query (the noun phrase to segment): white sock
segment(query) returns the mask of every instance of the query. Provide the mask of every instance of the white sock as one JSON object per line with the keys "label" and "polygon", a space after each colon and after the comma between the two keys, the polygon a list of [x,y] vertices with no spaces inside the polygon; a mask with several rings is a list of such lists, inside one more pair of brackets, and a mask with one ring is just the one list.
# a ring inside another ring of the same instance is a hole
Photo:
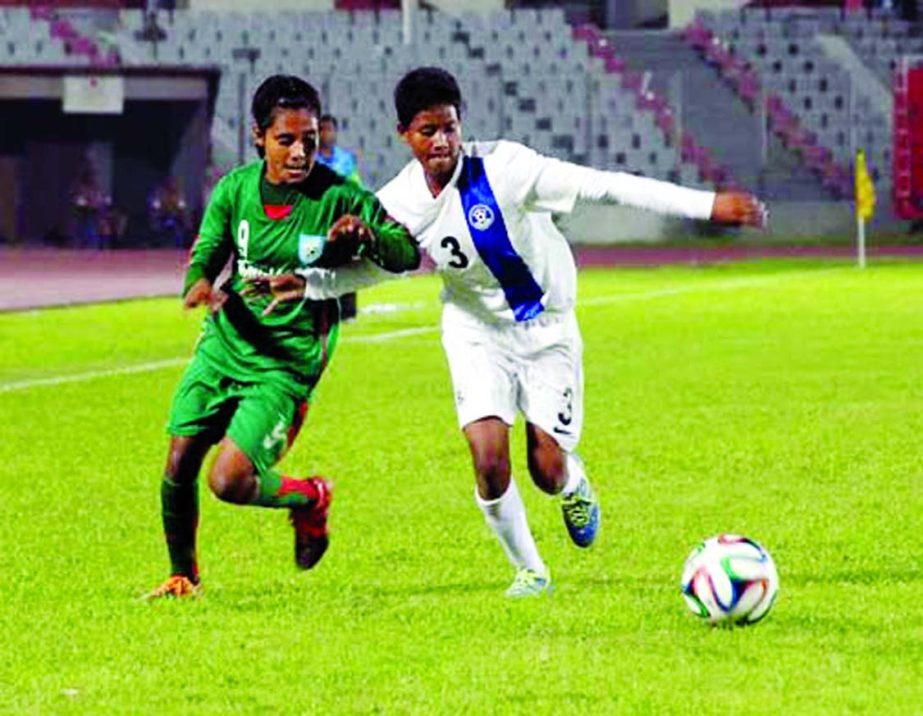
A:
{"label": "white sock", "polygon": [[566,496],[574,493],[578,488],[580,483],[586,476],[585,470],[582,461],[576,453],[567,453],[565,462],[567,471],[567,479],[562,490],[562,495]]}
{"label": "white sock", "polygon": [[511,477],[509,486],[505,493],[495,500],[483,500],[475,489],[475,501],[485,516],[485,520],[500,542],[511,564],[518,569],[526,567],[542,575],[547,575],[547,569],[539,554],[527,522],[525,508],[515,482]]}

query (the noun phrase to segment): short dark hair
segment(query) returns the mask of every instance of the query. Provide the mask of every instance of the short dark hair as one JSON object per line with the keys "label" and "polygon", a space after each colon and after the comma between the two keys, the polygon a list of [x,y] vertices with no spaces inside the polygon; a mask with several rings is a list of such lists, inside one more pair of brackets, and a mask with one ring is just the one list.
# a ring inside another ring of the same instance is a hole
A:
{"label": "short dark hair", "polygon": [[335,116],[331,114],[323,114],[319,119],[319,123],[323,123],[328,122],[332,124],[335,129],[338,129],[338,122]]}
{"label": "short dark hair", "polygon": [[254,94],[251,107],[253,119],[260,133],[265,132],[273,123],[275,110],[279,108],[294,109],[307,109],[316,116],[321,116],[321,102],[317,90],[310,84],[298,77],[289,75],[272,75],[263,81]]}
{"label": "short dark hair", "polygon": [[446,70],[436,67],[420,67],[409,72],[399,81],[394,92],[394,100],[400,126],[407,128],[419,112],[440,105],[453,105],[460,116],[462,101],[461,92],[455,78]]}

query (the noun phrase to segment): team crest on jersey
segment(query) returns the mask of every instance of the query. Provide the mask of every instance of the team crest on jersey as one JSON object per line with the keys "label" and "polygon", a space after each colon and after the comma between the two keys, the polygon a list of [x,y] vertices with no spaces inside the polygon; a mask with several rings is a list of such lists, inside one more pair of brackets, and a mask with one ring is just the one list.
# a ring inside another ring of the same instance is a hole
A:
{"label": "team crest on jersey", "polygon": [[471,207],[468,213],[468,221],[476,230],[483,231],[489,228],[494,223],[494,211],[488,206],[480,203]]}
{"label": "team crest on jersey", "polygon": [[298,254],[299,262],[303,265],[309,265],[314,263],[322,254],[326,238],[321,235],[316,235],[300,234],[298,240]]}

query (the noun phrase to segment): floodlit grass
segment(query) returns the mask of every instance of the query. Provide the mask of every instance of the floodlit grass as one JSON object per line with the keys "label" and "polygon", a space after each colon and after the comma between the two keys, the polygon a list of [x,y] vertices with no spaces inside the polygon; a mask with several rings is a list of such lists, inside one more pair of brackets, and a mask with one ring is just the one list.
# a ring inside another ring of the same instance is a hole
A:
{"label": "floodlit grass", "polygon": [[[283,465],[292,474],[326,473],[336,480],[331,550],[315,571],[299,574],[292,563],[291,531],[283,512],[226,506],[204,492],[199,551],[206,593],[199,601],[144,604],[135,599],[167,576],[157,492],[167,444],[163,421],[182,366],[163,362],[189,355],[201,315],[183,313],[174,299],[0,315],[0,456],[0,709],[10,713],[378,713],[911,714],[923,704],[923,468],[923,265],[892,263],[860,272],[842,263],[762,262],[742,266],[582,272],[579,312],[585,340],[586,422],[581,449],[604,505],[604,526],[598,543],[586,553],[569,545],[556,504],[527,485],[520,423],[515,434],[515,467],[535,534],[558,587],[551,599],[511,604],[501,594],[513,575],[473,503],[469,457],[457,428],[437,330],[437,280],[431,277],[395,282],[361,294],[361,304],[396,304],[404,310],[366,314],[348,327],[298,443]],[[686,611],[677,587],[682,561],[695,542],[720,531],[739,531],[760,540],[777,559],[781,596],[768,620],[751,629],[711,630]],[[432,329],[373,343],[368,337],[416,327]],[[109,370],[149,365],[136,373],[105,375]]]}

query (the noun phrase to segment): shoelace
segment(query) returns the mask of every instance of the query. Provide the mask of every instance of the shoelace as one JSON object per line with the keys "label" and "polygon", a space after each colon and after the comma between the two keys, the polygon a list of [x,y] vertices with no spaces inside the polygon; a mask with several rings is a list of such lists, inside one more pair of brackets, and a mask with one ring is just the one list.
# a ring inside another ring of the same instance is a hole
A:
{"label": "shoelace", "polygon": [[571,523],[578,527],[585,527],[590,521],[590,507],[592,502],[580,495],[576,494],[565,499],[564,508]]}

